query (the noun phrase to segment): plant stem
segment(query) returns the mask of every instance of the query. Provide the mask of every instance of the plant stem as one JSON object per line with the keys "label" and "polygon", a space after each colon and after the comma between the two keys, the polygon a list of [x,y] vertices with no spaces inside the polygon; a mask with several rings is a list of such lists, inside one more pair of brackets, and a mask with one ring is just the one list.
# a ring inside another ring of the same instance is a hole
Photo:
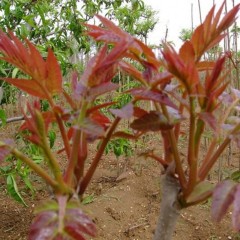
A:
{"label": "plant stem", "polygon": [[216,151],[211,157],[211,158],[206,159],[202,165],[199,171],[199,178],[202,180],[204,180],[209,172],[213,166],[225,149],[228,146],[232,139],[231,137],[233,136],[240,131],[240,123],[235,126],[235,127],[228,135]]}
{"label": "plant stem", "polygon": [[182,187],[185,188],[186,186],[186,180],[182,166],[181,160],[179,154],[177,147],[176,139],[173,130],[170,130],[169,133],[169,138],[171,146],[171,147],[173,154],[176,166],[176,172],[179,176],[179,181]]}
{"label": "plant stem", "polygon": [[42,142],[43,146],[42,148],[46,157],[48,160],[50,166],[55,178],[59,185],[60,190],[64,193],[67,192],[69,192],[69,190],[65,183],[64,183],[61,171],[60,165],[59,165],[57,160],[50,149],[47,141],[46,136],[44,136],[42,138]]}
{"label": "plant stem", "polygon": [[58,183],[53,179],[51,177],[46,171],[26,156],[23,153],[16,149],[12,149],[11,153],[17,158],[19,159],[26,164],[35,172],[50,185],[53,189],[58,190]]}
{"label": "plant stem", "polygon": [[67,154],[68,159],[70,158],[70,154],[71,150],[69,142],[67,135],[66,130],[65,128],[62,120],[58,113],[54,112],[59,128],[63,142],[66,154]]}
{"label": "plant stem", "polygon": [[[174,129],[176,141],[178,141],[180,133],[181,122],[177,123],[175,126],[175,131]],[[181,102],[179,108],[179,114],[182,114],[184,110],[184,106]],[[182,95],[182,99],[185,100],[187,96],[187,91],[184,91]]]}
{"label": "plant stem", "polygon": [[73,183],[73,176],[74,170],[77,164],[78,158],[78,153],[80,141],[81,134],[81,130],[79,129],[77,129],[74,134],[73,139],[73,144],[71,154],[68,165],[65,175],[65,181],[68,185],[72,185]]}
{"label": "plant stem", "polygon": [[195,135],[195,128],[196,128],[195,124],[196,120],[194,102],[194,97],[190,96],[189,98],[190,106],[190,122],[189,133],[188,152],[188,156],[189,174],[189,179],[187,189],[184,193],[186,196],[190,194],[195,185],[197,181],[197,160],[195,156],[195,143],[194,139]]}
{"label": "plant stem", "polygon": [[197,122],[197,127],[195,137],[195,142],[194,140],[195,146],[195,158],[198,159],[199,152],[201,140],[201,137],[203,133],[205,126],[204,122],[200,119],[198,119]]}
{"label": "plant stem", "polygon": [[[65,178],[66,183],[73,185],[73,183],[74,171],[77,165],[78,159],[78,155],[80,144],[81,139],[82,135],[82,131],[80,129],[76,129],[74,132],[73,141],[73,145],[71,151],[68,167],[66,171]],[[81,126],[85,118],[87,109],[88,107],[88,102],[83,100],[81,110],[77,120],[77,126]]]}
{"label": "plant stem", "polygon": [[206,161],[204,165],[203,164],[199,171],[199,178],[202,180],[204,180],[215,163],[218,159],[219,157],[228,145],[229,144],[231,140],[230,138],[226,138],[222,144],[221,144],[217,150],[208,161]]}
{"label": "plant stem", "polygon": [[118,124],[120,122],[121,118],[117,117],[114,121],[112,125],[109,129],[107,133],[105,138],[103,139],[97,152],[94,159],[93,160],[89,169],[88,170],[81,183],[79,194],[82,195],[85,191],[88,185],[91,180],[94,173],[104,152],[105,148]]}
{"label": "plant stem", "polygon": [[153,240],[171,240],[175,229],[178,218],[180,214],[180,211],[182,208],[179,201],[178,200],[178,194],[180,189],[180,185],[178,179],[175,178],[167,172],[165,176],[163,178],[161,182],[162,184],[162,198],[160,206],[160,212],[158,221]]}
{"label": "plant stem", "polygon": [[[206,165],[207,161],[208,162],[210,158],[213,154],[214,153],[214,149],[217,143],[217,139],[215,138],[214,138],[209,147],[206,155],[203,161],[202,162],[202,167],[200,167],[200,172],[204,165]],[[200,180],[205,180],[203,179],[200,178],[202,177],[198,176]]]}
{"label": "plant stem", "polygon": [[[171,129],[168,131],[167,131],[170,144],[172,152],[176,166],[176,172],[179,176],[179,180],[182,187],[185,188],[186,184],[186,180],[182,166],[181,160],[179,154],[177,146],[177,142],[175,134],[173,130]],[[171,122],[171,120],[168,113],[167,109],[165,105],[161,104],[161,106],[163,113],[169,122]],[[165,153],[168,154],[170,153]]]}
{"label": "plant stem", "polygon": [[157,156],[152,153],[150,153],[146,156],[149,157],[159,162],[164,168],[164,169],[168,167],[168,162],[167,162],[163,159]]}
{"label": "plant stem", "polygon": [[50,105],[52,109],[58,125],[63,142],[66,154],[67,154],[68,160],[70,156],[70,150],[71,150],[67,135],[66,130],[64,126],[63,121],[59,115],[59,113],[55,110],[56,106],[51,95],[49,94],[48,90],[42,87],[42,85],[39,86],[44,89],[45,92],[48,97],[48,100]]}

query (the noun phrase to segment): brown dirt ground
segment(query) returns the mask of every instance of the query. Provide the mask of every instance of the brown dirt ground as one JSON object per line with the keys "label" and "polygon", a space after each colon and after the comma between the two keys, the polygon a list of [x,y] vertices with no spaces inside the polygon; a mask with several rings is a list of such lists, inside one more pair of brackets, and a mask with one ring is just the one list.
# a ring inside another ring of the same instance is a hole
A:
{"label": "brown dirt ground", "polygon": [[[108,154],[104,159],[98,169],[91,184],[86,192],[86,196],[93,195],[93,201],[83,206],[84,211],[90,216],[96,224],[98,231],[98,235],[96,240],[123,240],[127,239],[136,240],[141,240],[152,239],[155,226],[159,210],[159,204],[161,199],[160,192],[160,183],[161,167],[155,162],[151,160],[145,160],[136,157],[132,157],[128,159],[119,159],[119,166],[114,156]],[[11,199],[6,193],[4,179],[0,177],[0,240],[22,240],[27,239],[28,229],[34,216],[33,212],[34,208],[41,201],[47,198],[48,194],[45,185],[38,180],[35,182],[36,194],[33,198],[22,187],[20,189],[29,207],[25,207]],[[211,221],[210,214],[210,202],[205,203],[185,210],[181,214],[173,239],[176,240],[197,240],[240,239],[240,235],[232,231],[231,226],[231,211],[220,224],[216,224]],[[121,169],[121,174],[117,178],[117,169]],[[13,131],[6,128],[6,132]]]}

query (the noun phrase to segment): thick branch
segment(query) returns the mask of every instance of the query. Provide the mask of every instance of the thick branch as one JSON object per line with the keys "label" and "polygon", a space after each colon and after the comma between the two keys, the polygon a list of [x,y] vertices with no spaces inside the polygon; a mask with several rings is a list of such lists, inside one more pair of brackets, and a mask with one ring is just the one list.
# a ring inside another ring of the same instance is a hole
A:
{"label": "thick branch", "polygon": [[155,233],[153,240],[171,240],[178,218],[180,214],[181,206],[178,200],[178,194],[180,189],[180,185],[178,179],[176,179],[171,175],[167,172],[165,176],[163,177],[162,182],[162,198],[160,206],[160,213]]}

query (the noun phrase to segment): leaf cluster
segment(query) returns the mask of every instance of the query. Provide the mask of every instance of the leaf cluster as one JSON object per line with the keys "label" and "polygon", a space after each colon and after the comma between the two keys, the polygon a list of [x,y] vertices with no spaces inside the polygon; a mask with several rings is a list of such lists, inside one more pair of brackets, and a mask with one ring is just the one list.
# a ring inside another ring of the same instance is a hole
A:
{"label": "leaf cluster", "polygon": [[[95,227],[86,215],[79,210],[80,201],[97,168],[107,146],[112,138],[137,139],[150,131],[161,136],[165,156],[159,156],[152,151],[144,153],[145,157],[153,158],[163,165],[164,170],[179,182],[180,187],[178,198],[181,207],[187,207],[205,200],[213,194],[216,206],[213,210],[215,218],[219,220],[224,213],[225,205],[234,202],[234,216],[238,216],[239,208],[235,203],[239,198],[239,186],[229,187],[225,185],[219,187],[213,192],[213,186],[206,181],[208,173],[231,141],[239,142],[240,123],[238,118],[231,118],[232,110],[238,109],[240,95],[238,90],[227,91],[228,83],[227,79],[228,71],[225,67],[225,61],[231,56],[227,52],[214,61],[208,61],[203,58],[205,52],[215,46],[224,38],[226,29],[235,21],[240,5],[236,6],[221,19],[224,3],[219,10],[215,13],[215,6],[211,9],[203,23],[195,29],[190,39],[184,42],[178,53],[170,44],[163,43],[162,58],[158,59],[150,48],[145,44],[120,28],[107,18],[97,15],[102,26],[84,24],[88,29],[87,34],[94,39],[104,44],[95,55],[91,58],[81,76],[74,72],[71,81],[71,92],[66,92],[63,87],[63,79],[60,66],[52,50],[48,50],[48,55],[44,59],[35,46],[28,39],[22,43],[11,31],[7,33],[0,32],[0,51],[2,55],[1,59],[17,67],[29,77],[27,78],[3,78],[3,80],[32,95],[38,99],[32,104],[28,104],[28,113],[24,114],[24,122],[20,130],[27,131],[26,139],[39,147],[43,151],[44,160],[48,167],[47,171],[22,152],[17,149],[13,143],[6,141],[0,143],[0,160],[11,154],[25,163],[47,182],[53,190],[55,197],[54,203],[42,205],[30,231],[30,239],[41,238],[47,231],[49,239],[85,239],[86,234],[95,236]],[[97,101],[103,96],[117,90],[120,86],[112,81],[120,70],[138,81],[139,85],[131,85],[127,92],[131,97],[129,102],[117,109],[110,109],[116,103],[110,100],[105,102]],[[67,161],[66,167],[63,172],[59,163],[59,152],[54,152],[49,145],[48,134],[52,122],[58,127],[62,140],[63,147],[60,152],[65,154]],[[204,155],[199,154],[201,149],[201,142],[204,132],[209,129],[214,133],[209,147]],[[180,152],[179,141],[181,134],[186,134],[188,140],[186,157],[182,160]],[[89,144],[98,140],[98,148],[88,168],[86,163],[89,158]],[[130,121],[130,128],[128,132],[117,129],[120,122],[124,119]],[[49,102],[49,107],[46,111],[42,111],[39,98]],[[142,103],[153,101],[154,109],[145,109]],[[223,110],[226,103],[231,104],[222,117],[219,113]],[[239,221],[234,217],[234,226],[239,230]],[[115,117],[110,118],[105,111],[110,111]],[[184,130],[184,120],[190,125]],[[58,102],[55,95],[64,100]],[[77,198],[77,205],[71,203]],[[224,138],[219,138],[224,130]],[[135,67],[141,64],[141,68]]]}

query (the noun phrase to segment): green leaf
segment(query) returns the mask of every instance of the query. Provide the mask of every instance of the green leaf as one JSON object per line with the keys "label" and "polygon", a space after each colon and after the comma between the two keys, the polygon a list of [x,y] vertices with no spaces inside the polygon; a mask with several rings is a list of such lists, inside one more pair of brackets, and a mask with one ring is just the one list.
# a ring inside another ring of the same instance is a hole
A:
{"label": "green leaf", "polygon": [[14,68],[12,72],[12,78],[16,78],[18,71],[19,73],[19,68]]}
{"label": "green leaf", "polygon": [[56,139],[56,135],[55,131],[51,130],[53,131],[49,131],[48,135],[50,146],[51,149],[54,145]]}
{"label": "green leaf", "polygon": [[214,185],[209,182],[203,181],[205,182],[200,182],[200,183],[196,185],[192,192],[187,199],[187,201],[188,203],[193,202],[200,201],[200,200],[205,198],[213,189]]}
{"label": "green leaf", "polygon": [[232,173],[230,178],[234,181],[240,181],[240,171],[238,170]]}
{"label": "green leaf", "polygon": [[17,201],[23,204],[27,207],[28,206],[23,199],[20,193],[19,193],[17,185],[13,175],[8,175],[7,178],[7,190],[8,192],[11,196],[12,197]]}
{"label": "green leaf", "polygon": [[29,176],[28,175],[24,177],[22,175],[22,179],[27,187],[31,192],[32,193],[34,193],[34,188],[29,179]]}
{"label": "green leaf", "polygon": [[39,164],[43,161],[44,157],[40,155],[33,155],[32,158],[35,163]]}
{"label": "green leaf", "polygon": [[87,196],[83,199],[82,204],[86,205],[92,203],[94,200],[94,195],[89,195]]}
{"label": "green leaf", "polygon": [[1,122],[1,126],[5,126],[6,124],[7,117],[5,111],[6,110],[0,109],[0,116]]}

